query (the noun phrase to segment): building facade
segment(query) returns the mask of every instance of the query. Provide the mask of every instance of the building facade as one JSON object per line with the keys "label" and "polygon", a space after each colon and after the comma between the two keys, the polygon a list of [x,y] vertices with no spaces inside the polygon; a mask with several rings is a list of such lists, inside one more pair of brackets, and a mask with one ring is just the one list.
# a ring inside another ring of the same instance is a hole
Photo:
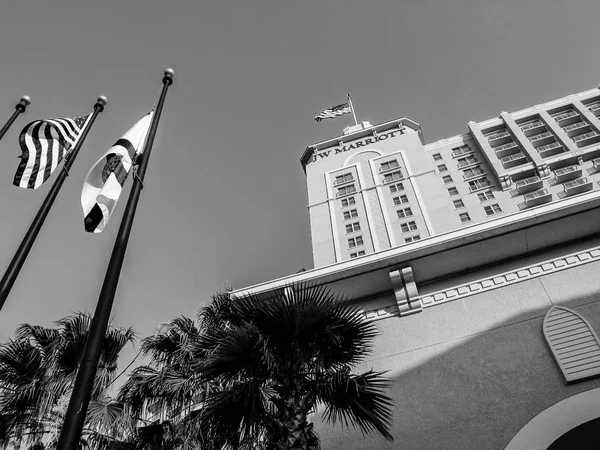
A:
{"label": "building facade", "polygon": [[393,381],[390,391],[396,406],[392,433],[397,441],[390,443],[375,437],[363,437],[359,431],[321,424],[318,410],[315,415],[324,448],[489,449],[526,449],[599,448],[600,440],[600,416],[600,275],[600,89],[594,89],[481,122],[469,122],[466,133],[426,145],[420,125],[406,117],[373,126],[367,122],[346,129],[344,135],[306,147],[301,162],[306,174],[314,269],[233,292],[264,292],[302,281],[326,285],[348,297],[381,330],[369,359],[360,369],[386,370]]}

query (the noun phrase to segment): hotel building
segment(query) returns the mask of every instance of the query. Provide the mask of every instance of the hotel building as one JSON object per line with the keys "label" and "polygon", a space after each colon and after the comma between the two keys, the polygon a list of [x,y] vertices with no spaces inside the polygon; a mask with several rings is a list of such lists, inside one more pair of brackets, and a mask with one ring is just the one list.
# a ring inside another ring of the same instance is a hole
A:
{"label": "hotel building", "polygon": [[363,437],[358,430],[321,424],[318,410],[315,417],[323,448],[350,449],[576,449],[574,442],[589,442],[594,434],[600,447],[600,399],[600,246],[600,89],[593,89],[480,122],[468,122],[465,133],[427,144],[419,124],[405,117],[376,125],[365,122],[345,129],[343,135],[308,146],[300,159],[306,174],[314,269],[233,292],[236,296],[249,292],[267,292],[300,281],[326,285],[350,298],[381,329],[369,359],[359,369],[387,370],[393,382],[389,392],[396,405],[392,433],[397,441],[389,443],[376,436]]}

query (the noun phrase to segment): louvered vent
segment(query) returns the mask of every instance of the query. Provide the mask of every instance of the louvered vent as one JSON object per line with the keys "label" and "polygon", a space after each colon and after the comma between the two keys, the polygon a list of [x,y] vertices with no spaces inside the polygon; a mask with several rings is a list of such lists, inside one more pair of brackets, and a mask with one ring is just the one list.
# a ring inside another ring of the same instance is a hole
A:
{"label": "louvered vent", "polygon": [[546,314],[543,324],[544,335],[559,366],[567,382],[572,382],[600,374],[600,342],[597,336],[589,324],[584,318],[574,311],[564,307],[554,306]]}

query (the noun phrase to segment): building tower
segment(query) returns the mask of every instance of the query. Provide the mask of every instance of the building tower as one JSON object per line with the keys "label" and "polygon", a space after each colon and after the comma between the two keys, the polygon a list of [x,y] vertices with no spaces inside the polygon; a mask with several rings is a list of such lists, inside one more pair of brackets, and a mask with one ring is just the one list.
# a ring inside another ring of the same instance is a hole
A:
{"label": "building tower", "polygon": [[364,437],[356,430],[318,425],[324,448],[355,449],[460,449],[555,450],[577,448],[575,443],[590,440],[600,425],[600,171],[600,89],[594,89],[480,122],[469,122],[465,133],[426,145],[420,125],[405,117],[376,125],[366,122],[347,128],[341,136],[306,147],[300,162],[306,174],[314,269],[232,292],[233,296],[274,290],[300,281],[326,285],[344,295],[363,311],[365,320],[376,321],[381,332],[363,369],[387,370],[393,382],[389,392],[397,406],[392,432],[397,442],[387,443],[377,437]]}

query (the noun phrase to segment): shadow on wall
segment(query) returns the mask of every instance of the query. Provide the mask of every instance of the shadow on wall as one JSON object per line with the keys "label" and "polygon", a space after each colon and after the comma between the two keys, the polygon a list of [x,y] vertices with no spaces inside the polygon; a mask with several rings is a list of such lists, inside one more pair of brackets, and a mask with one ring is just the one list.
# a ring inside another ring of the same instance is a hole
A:
{"label": "shadow on wall", "polygon": [[[387,370],[394,383],[388,391],[396,406],[392,429],[395,441],[391,443],[378,436],[363,437],[358,429],[347,429],[338,424],[333,427],[324,424],[316,417],[315,424],[324,449],[360,449],[461,450],[504,449],[513,437],[526,423],[543,410],[567,397],[600,386],[600,378],[567,385],[543,337],[542,326],[544,315],[553,305],[545,289],[547,285],[561,280],[533,280],[502,289],[425,309],[422,313],[402,318],[391,318],[377,322],[382,334],[376,340],[373,358],[357,370]],[[600,281],[595,281],[593,289],[588,286],[586,293],[559,303],[582,314],[598,334],[600,330]]]}

